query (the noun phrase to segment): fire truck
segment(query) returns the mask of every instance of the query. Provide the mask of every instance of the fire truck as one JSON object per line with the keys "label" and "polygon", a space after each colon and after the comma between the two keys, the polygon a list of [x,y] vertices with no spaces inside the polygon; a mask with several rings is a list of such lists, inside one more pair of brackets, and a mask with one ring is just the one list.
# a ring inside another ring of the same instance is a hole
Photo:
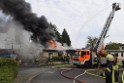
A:
{"label": "fire truck", "polygon": [[112,6],[112,10],[109,15],[109,17],[108,17],[101,33],[93,49],[94,50],[80,49],[71,50],[72,52],[72,63],[75,65],[80,66],[87,65],[91,65],[89,66],[97,64],[98,62],[99,61],[101,61],[99,63],[102,64],[106,64],[107,61],[106,58],[102,58],[99,60],[98,60],[98,56],[99,57],[102,50],[100,49],[103,47],[103,43],[105,39],[109,28],[114,16],[114,13],[119,10],[120,10],[120,4],[118,3],[113,3]]}

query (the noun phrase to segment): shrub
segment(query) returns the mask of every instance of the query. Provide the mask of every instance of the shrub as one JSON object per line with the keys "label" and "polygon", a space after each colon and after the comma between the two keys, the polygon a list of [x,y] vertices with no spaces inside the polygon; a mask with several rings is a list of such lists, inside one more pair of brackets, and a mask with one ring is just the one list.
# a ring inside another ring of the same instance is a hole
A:
{"label": "shrub", "polygon": [[62,56],[53,56],[52,59],[52,61],[64,61],[64,60]]}
{"label": "shrub", "polygon": [[0,58],[0,66],[18,66],[18,62],[14,59],[10,58]]}

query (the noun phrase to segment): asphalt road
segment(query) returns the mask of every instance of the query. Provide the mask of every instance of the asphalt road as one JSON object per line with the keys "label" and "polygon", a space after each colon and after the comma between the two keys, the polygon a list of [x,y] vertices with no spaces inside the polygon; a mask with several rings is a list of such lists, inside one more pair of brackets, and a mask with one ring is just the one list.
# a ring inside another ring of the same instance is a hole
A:
{"label": "asphalt road", "polygon": [[31,83],[72,83],[72,80],[67,79],[64,77],[60,75],[60,70],[62,69],[51,69],[51,70],[43,72],[39,75],[32,79]]}
{"label": "asphalt road", "polygon": [[[74,83],[74,81],[66,78],[62,76],[61,77],[60,71],[63,69],[51,69],[51,70],[43,72],[42,71],[39,75],[32,79],[31,83]],[[105,83],[103,78],[101,78],[89,75],[90,74],[86,74],[79,76],[77,79],[81,80],[79,81],[84,81],[84,83]],[[73,70],[75,71],[71,71],[67,73],[64,74],[67,76],[75,77],[83,73],[84,73],[85,70]],[[75,83],[79,83],[77,82],[75,81]]]}

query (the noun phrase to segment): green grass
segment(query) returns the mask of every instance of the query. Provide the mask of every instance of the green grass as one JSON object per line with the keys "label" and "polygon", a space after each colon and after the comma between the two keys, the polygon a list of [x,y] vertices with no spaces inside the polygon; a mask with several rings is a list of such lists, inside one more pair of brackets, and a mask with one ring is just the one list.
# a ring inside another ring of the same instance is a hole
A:
{"label": "green grass", "polygon": [[[14,60],[6,59],[0,59],[1,60],[0,63],[0,83],[13,83],[14,80],[17,74],[18,69],[18,65]],[[11,61],[11,62],[10,63],[10,61]],[[15,64],[14,65],[14,63],[15,63]],[[16,66],[16,64],[17,64],[17,65]]]}

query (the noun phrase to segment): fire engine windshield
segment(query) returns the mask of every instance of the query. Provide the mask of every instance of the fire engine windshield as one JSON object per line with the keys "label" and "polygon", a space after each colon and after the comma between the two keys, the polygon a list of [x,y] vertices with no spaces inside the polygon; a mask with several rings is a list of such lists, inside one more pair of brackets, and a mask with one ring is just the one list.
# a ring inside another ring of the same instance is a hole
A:
{"label": "fire engine windshield", "polygon": [[82,56],[86,55],[86,51],[82,51],[81,54]]}

